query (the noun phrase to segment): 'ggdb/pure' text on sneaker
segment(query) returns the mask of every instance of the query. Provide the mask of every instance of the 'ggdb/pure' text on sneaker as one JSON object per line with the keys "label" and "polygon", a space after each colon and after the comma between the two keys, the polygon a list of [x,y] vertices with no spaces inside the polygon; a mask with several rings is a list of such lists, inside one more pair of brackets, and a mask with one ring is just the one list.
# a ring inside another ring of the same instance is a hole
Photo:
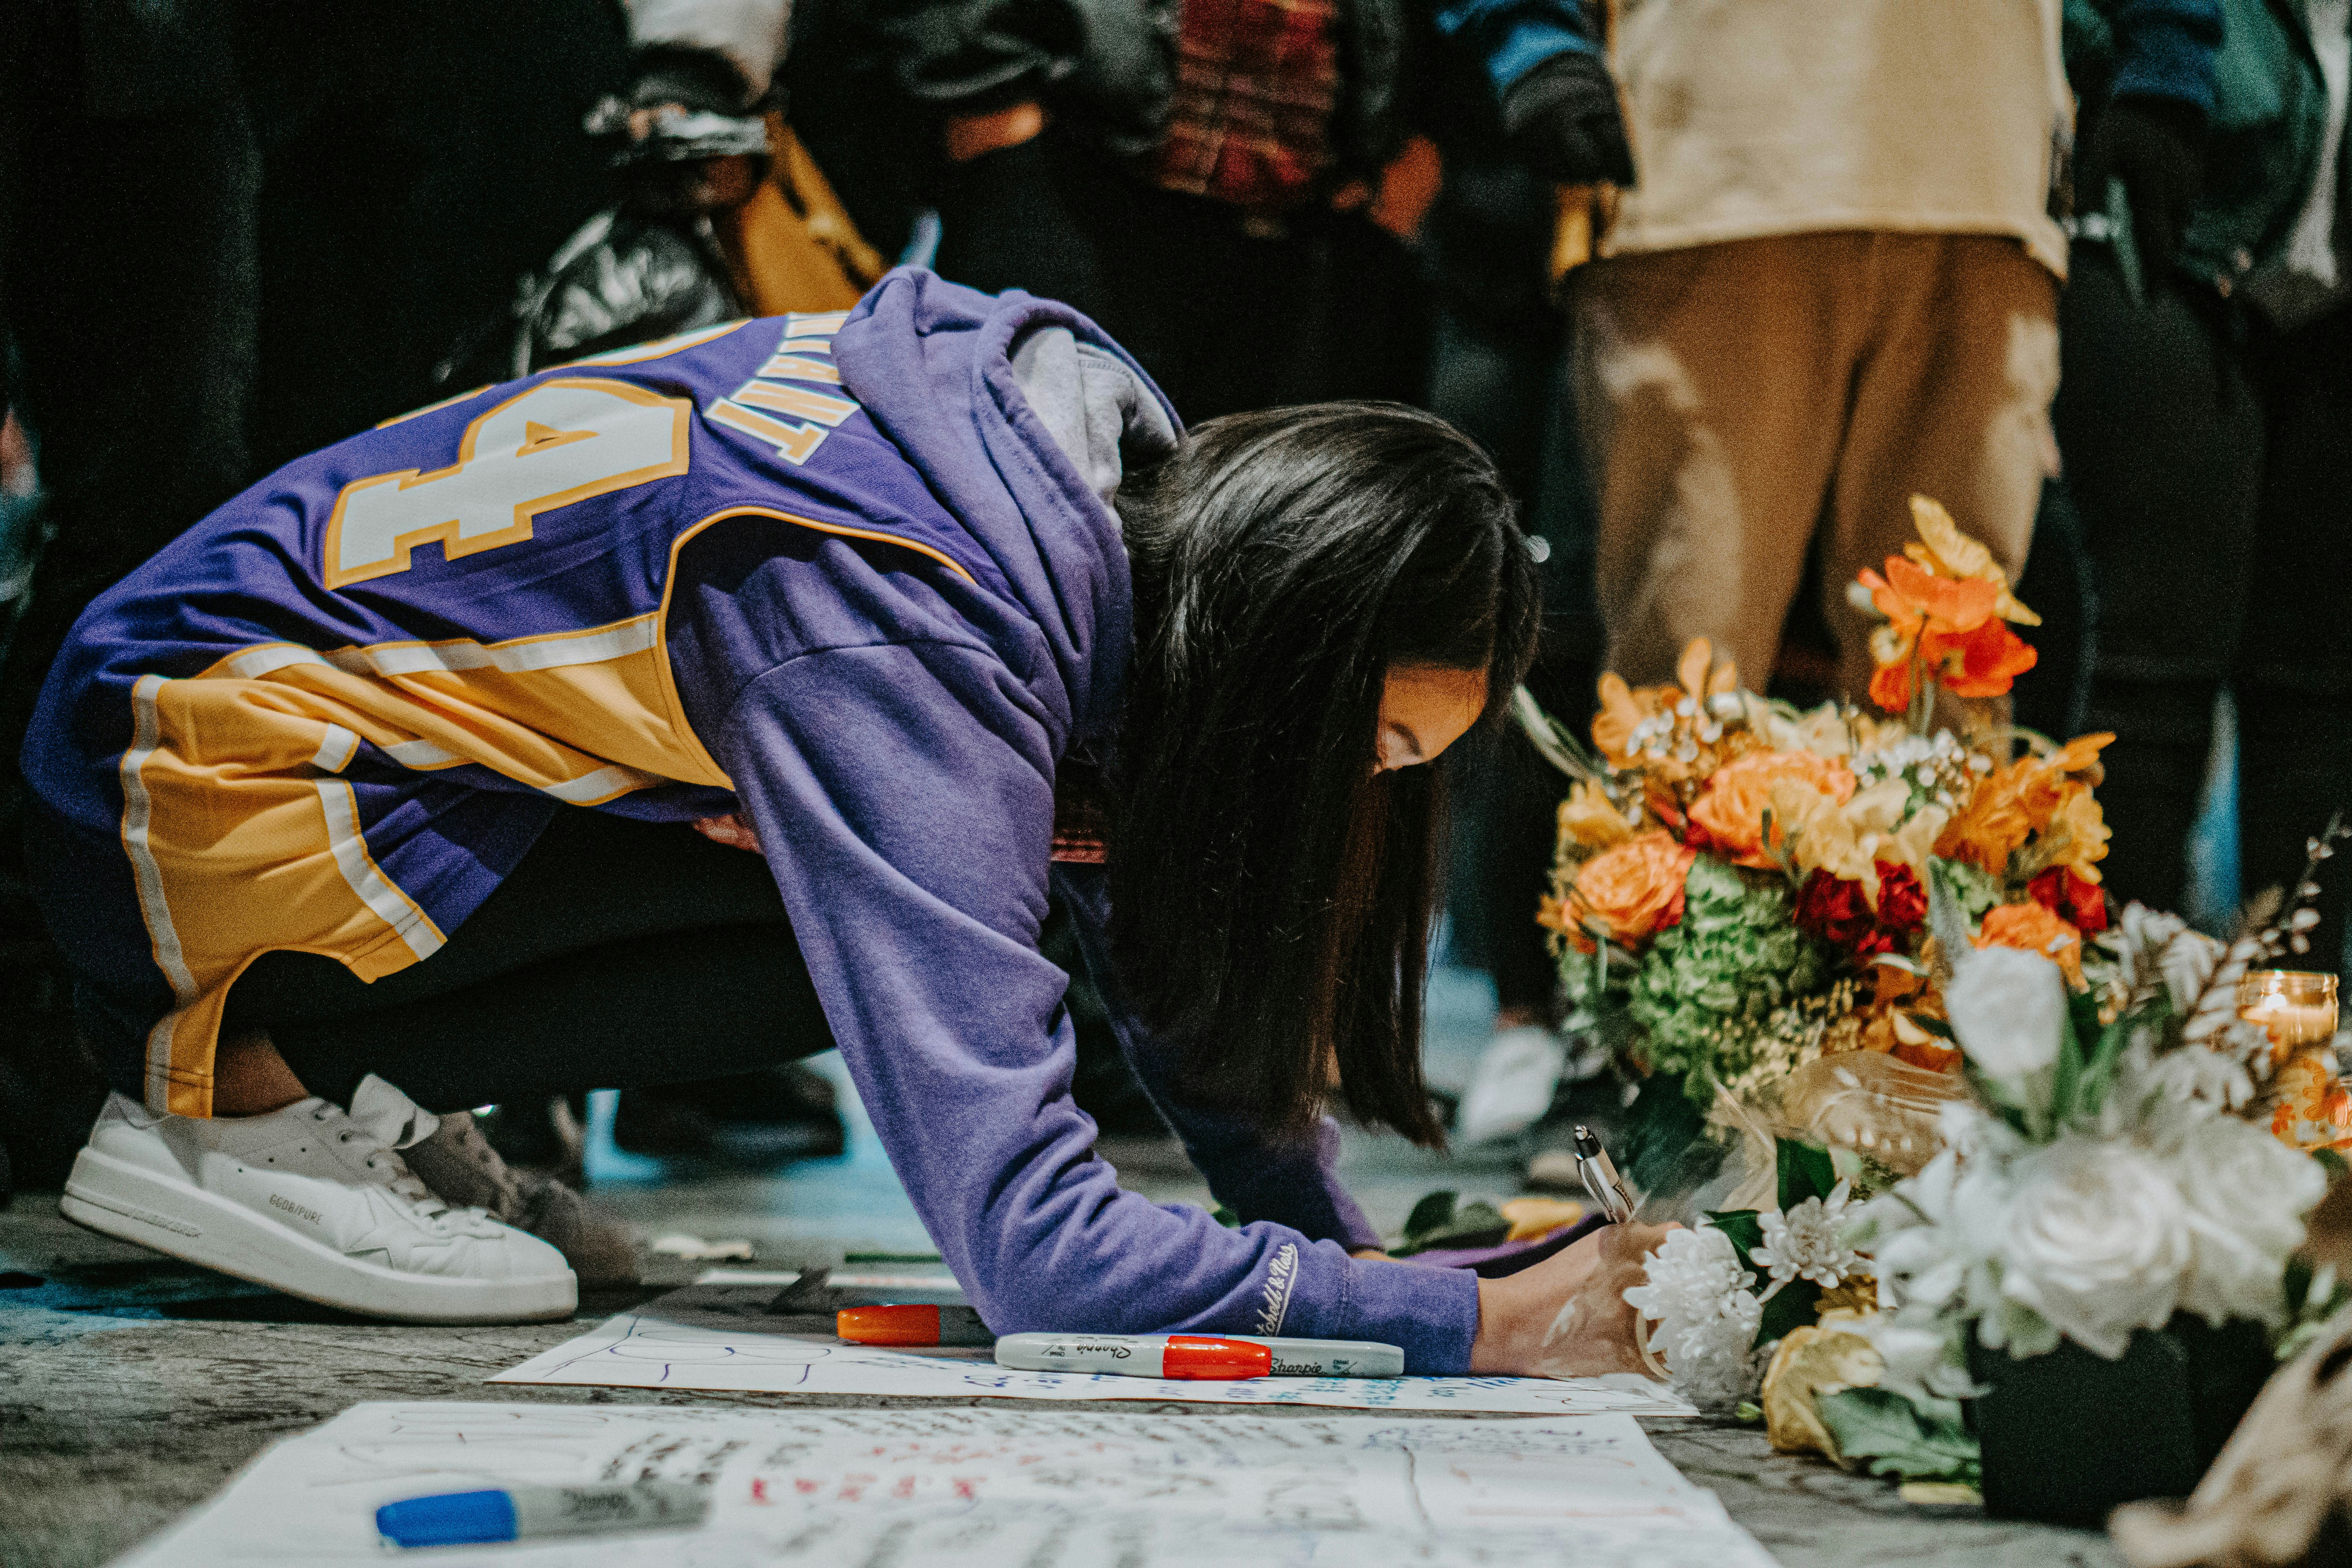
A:
{"label": "'ggdb/pure' text on sneaker", "polygon": [[314,1301],[365,1315],[408,1321],[500,1322],[563,1318],[577,1305],[575,1277],[558,1249],[475,1208],[453,1208],[410,1172],[398,1149],[433,1133],[437,1120],[373,1074],[355,1091],[350,1111],[313,1097],[266,1115],[207,1120],[154,1113],[121,1094],[110,1095],[74,1166],[59,1207],[62,1216],[90,1229]]}

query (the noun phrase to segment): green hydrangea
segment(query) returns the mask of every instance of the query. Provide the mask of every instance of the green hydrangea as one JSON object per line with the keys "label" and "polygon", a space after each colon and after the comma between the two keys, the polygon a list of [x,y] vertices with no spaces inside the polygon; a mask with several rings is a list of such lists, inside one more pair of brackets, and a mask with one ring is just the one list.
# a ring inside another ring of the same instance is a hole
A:
{"label": "green hydrangea", "polygon": [[1823,984],[1831,964],[1828,949],[1792,924],[1791,889],[1779,875],[1748,873],[1703,854],[1691,866],[1683,920],[1658,935],[1633,976],[1627,1010],[1647,1036],[1641,1050],[1655,1072],[1679,1075],[1690,1098],[1702,1108],[1713,1102],[1713,1082],[1732,1079],[1750,1068],[1774,1010]]}
{"label": "green hydrangea", "polygon": [[1971,862],[1937,858],[1934,860],[1932,869],[1952,894],[1971,929],[1977,925],[1990,909],[2005,901],[2005,890],[2001,881]]}

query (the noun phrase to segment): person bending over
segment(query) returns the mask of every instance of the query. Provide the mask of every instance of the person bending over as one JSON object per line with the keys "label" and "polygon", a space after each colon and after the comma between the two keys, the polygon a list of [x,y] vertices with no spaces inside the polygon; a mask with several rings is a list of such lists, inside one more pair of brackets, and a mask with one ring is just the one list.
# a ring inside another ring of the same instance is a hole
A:
{"label": "person bending over", "polygon": [[[1189,434],[1122,350],[1069,308],[1014,292],[994,299],[901,269],[850,311],[730,323],[486,387],[314,453],[237,496],[93,605],[49,676],[27,752],[37,882],[116,1088],[76,1166],[62,1209],[89,1227],[346,1310],[416,1321],[565,1316],[577,1281],[558,1248],[468,1203],[436,1113],[534,1094],[710,1079],[838,1046],[893,1163],[950,1267],[994,1330],[1256,1331],[1392,1342],[1419,1373],[1605,1372],[1636,1365],[1622,1293],[1658,1233],[1608,1229],[1507,1280],[1393,1263],[1336,1177],[1328,1100],[1427,1143],[1440,1139],[1420,1078],[1421,1002],[1443,807],[1432,759],[1506,699],[1528,659],[1538,614],[1534,568],[1491,464],[1449,426],[1401,406],[1335,405],[1233,416]],[[1122,1191],[1069,1095],[1073,1048],[1061,973],[1036,950],[1051,879],[1066,899],[1126,1050],[1239,1229]],[[593,1237],[508,1205],[594,1274]]]}

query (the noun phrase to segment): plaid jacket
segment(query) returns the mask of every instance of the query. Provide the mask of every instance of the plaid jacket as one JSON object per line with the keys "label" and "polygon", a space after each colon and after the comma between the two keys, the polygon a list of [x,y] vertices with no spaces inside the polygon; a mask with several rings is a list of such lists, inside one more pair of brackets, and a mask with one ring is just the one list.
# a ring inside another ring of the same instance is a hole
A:
{"label": "plaid jacket", "polygon": [[[1297,80],[1323,79],[1299,68],[1298,40],[1313,26],[1330,47],[1329,102],[1318,166],[1326,184],[1376,173],[1396,155],[1412,127],[1417,74],[1426,72],[1431,47],[1444,47],[1486,76],[1497,98],[1523,74],[1563,51],[1598,52],[1598,34],[1580,0],[858,0],[863,21],[898,91],[946,114],[984,112],[1030,100],[1046,103],[1066,132],[1118,156],[1157,161],[1164,142],[1197,136],[1171,121],[1223,116],[1188,167],[1240,166],[1276,149],[1296,162],[1304,143],[1292,126],[1313,112],[1285,96]],[[1243,21],[1244,12],[1274,30],[1254,35],[1247,63],[1237,49],[1223,68],[1189,46],[1213,17]],[[1238,133],[1232,159],[1221,156]]]}
{"label": "plaid jacket", "polygon": [[1151,164],[1153,178],[1164,188],[1214,198],[1251,211],[1278,211],[1306,200],[1332,160],[1332,120],[1339,91],[1338,0],[1184,0],[1176,53],[1176,74],[1165,130]]}

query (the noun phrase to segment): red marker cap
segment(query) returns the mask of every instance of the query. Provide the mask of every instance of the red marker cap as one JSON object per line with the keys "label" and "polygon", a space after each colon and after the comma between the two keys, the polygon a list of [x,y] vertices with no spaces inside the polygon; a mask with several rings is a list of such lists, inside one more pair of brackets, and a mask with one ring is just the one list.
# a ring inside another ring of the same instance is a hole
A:
{"label": "red marker cap", "polygon": [[943,1346],[987,1348],[995,1341],[973,1309],[963,1305],[890,1304],[842,1309],[836,1315],[836,1333],[843,1341],[867,1345],[919,1347]]}
{"label": "red marker cap", "polygon": [[1272,1352],[1266,1345],[1221,1338],[1171,1335],[1166,1341],[1160,1377],[1177,1380],[1237,1380],[1271,1375]]}
{"label": "red marker cap", "polygon": [[934,1346],[940,1343],[940,1314],[938,1305],[903,1304],[848,1308],[837,1312],[836,1331],[839,1338],[851,1342],[874,1345]]}

